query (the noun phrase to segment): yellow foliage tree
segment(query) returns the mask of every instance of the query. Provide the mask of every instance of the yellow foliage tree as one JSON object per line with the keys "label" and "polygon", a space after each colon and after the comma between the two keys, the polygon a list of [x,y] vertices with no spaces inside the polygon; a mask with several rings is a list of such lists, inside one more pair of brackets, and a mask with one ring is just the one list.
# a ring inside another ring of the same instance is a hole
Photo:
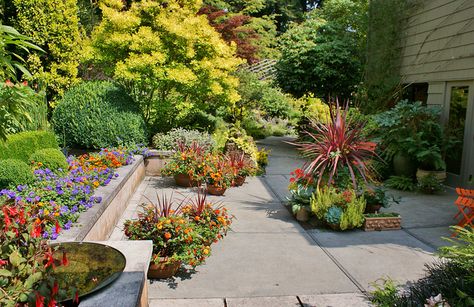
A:
{"label": "yellow foliage tree", "polygon": [[103,69],[106,74],[116,79],[126,87],[140,106],[148,123],[160,126],[159,130],[165,130],[174,125],[179,118],[185,117],[198,110],[212,112],[219,106],[233,104],[240,99],[236,89],[239,81],[231,74],[242,61],[235,57],[235,46],[229,46],[209,24],[205,16],[198,16],[197,13],[202,4],[200,0],[145,0],[134,2],[127,9],[122,0],[104,0],[101,4],[103,19],[93,32],[91,40],[91,59]]}

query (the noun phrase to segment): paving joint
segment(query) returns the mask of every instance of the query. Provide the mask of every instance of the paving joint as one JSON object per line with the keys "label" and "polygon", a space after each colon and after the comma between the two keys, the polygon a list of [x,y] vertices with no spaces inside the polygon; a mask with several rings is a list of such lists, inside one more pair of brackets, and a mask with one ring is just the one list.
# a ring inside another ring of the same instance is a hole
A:
{"label": "paving joint", "polygon": [[417,240],[421,242],[431,248],[432,248],[435,252],[438,248],[431,243],[425,240],[419,236],[410,231],[410,229],[416,229],[414,228],[402,228],[403,231]]}

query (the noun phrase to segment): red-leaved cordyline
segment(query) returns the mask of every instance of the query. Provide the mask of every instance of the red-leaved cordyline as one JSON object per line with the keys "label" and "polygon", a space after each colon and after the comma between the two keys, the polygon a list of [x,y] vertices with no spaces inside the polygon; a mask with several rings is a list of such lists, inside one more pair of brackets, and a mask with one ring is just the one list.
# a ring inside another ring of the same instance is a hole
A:
{"label": "red-leaved cordyline", "polygon": [[376,157],[375,150],[375,143],[365,141],[362,131],[366,123],[361,121],[355,122],[348,118],[349,104],[347,101],[344,107],[340,106],[337,98],[335,102],[330,103],[330,117],[328,123],[311,121],[308,130],[303,132],[310,139],[294,143],[289,143],[298,147],[304,156],[312,160],[304,166],[305,173],[313,175],[318,178],[317,185],[319,187],[325,175],[327,175],[327,185],[331,186],[339,171],[345,167],[349,170],[350,175],[354,188],[357,189],[357,182],[356,178],[357,172],[366,182],[370,168],[367,163],[372,157]]}

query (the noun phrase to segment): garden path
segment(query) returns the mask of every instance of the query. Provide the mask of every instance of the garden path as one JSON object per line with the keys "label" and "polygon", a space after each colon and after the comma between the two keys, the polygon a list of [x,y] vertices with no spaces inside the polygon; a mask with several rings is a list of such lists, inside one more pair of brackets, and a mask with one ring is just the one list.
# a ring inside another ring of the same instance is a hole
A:
{"label": "garden path", "polygon": [[[229,306],[367,306],[364,295],[372,282],[381,277],[388,276],[402,283],[419,278],[422,274],[424,263],[432,261],[435,248],[443,243],[439,236],[448,235],[447,225],[452,224],[454,193],[450,191],[440,196],[427,196],[404,192],[402,203],[392,210],[402,213],[404,229],[399,231],[373,232],[353,231],[344,233],[318,229],[304,229],[283,206],[288,192],[287,186],[291,171],[303,163],[292,146],[285,143],[289,139],[272,137],[259,142],[261,146],[271,150],[266,176],[251,178],[243,187],[229,189],[224,197],[210,197],[223,201],[235,218],[231,231],[225,239],[213,246],[213,254],[204,265],[198,267],[194,273],[180,273],[177,277],[163,281],[152,281],[149,286],[150,306]],[[182,193],[186,195],[194,192],[190,189],[176,188],[168,178],[147,177],[137,190],[110,240],[125,239],[121,230],[122,220],[136,216],[137,204],[146,201],[145,196],[153,200],[159,194]]]}

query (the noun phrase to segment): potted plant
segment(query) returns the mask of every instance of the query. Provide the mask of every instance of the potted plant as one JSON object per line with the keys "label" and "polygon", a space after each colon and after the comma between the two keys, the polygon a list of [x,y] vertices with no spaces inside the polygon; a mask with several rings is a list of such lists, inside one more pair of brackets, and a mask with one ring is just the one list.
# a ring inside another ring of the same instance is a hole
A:
{"label": "potted plant", "polygon": [[183,215],[189,219],[195,226],[196,231],[200,234],[204,244],[209,246],[226,236],[232,222],[233,216],[229,215],[227,208],[221,205],[218,205],[208,201],[205,193],[198,192],[195,198],[191,199],[187,205],[183,206],[182,211]]}
{"label": "potted plant", "polygon": [[314,187],[310,186],[297,185],[296,187],[290,190],[290,196],[288,199],[293,213],[298,221],[305,222],[309,220],[311,210],[310,207],[311,198],[315,190]]}
{"label": "potted plant", "polygon": [[441,181],[445,179],[445,165],[443,157],[443,152],[446,145],[446,138],[443,132],[443,128],[439,121],[441,109],[437,107],[429,106],[430,107],[423,106],[421,102],[411,102],[404,100],[398,103],[394,108],[375,117],[379,127],[380,135],[382,142],[383,154],[387,160],[393,161],[394,171],[396,175],[402,175],[408,177],[414,177],[416,171],[419,177],[424,176],[426,171],[431,172],[436,171]]}
{"label": "potted plant", "polygon": [[391,200],[396,203],[400,203],[398,199],[392,196],[387,195],[387,190],[381,186],[377,186],[374,188],[365,188],[362,193],[361,193],[366,201],[366,206],[365,213],[374,213],[379,212],[381,208],[388,208],[390,205]]}
{"label": "potted plant", "polygon": [[210,157],[208,164],[206,166],[205,176],[206,180],[206,185],[208,193],[212,195],[222,196],[225,192],[227,188],[231,186],[232,182],[234,179],[233,171],[225,159],[217,155],[215,155]]}
{"label": "potted plant", "polygon": [[247,176],[251,176],[255,174],[256,170],[255,163],[248,158],[243,152],[235,151],[226,153],[226,160],[230,167],[233,171],[234,179],[231,185],[237,187],[243,185]]}
{"label": "potted plant", "polygon": [[364,231],[387,230],[394,230],[401,229],[401,216],[397,213],[377,213],[373,214],[364,214],[365,221],[364,222]]}
{"label": "potted plant", "polygon": [[204,177],[205,161],[208,155],[206,149],[194,141],[190,146],[183,143],[178,143],[178,149],[174,155],[170,159],[162,171],[162,176],[173,176],[177,185],[184,187],[199,186]]}
{"label": "potted plant", "polygon": [[127,237],[132,240],[151,240],[153,243],[153,252],[152,261],[148,273],[148,278],[168,278],[176,274],[181,265],[184,264],[195,266],[203,262],[210,252],[210,247],[204,244],[202,238],[195,229],[194,224],[189,221],[185,216],[181,214],[180,209],[182,202],[175,208],[172,196],[168,198],[164,196],[161,198],[157,196],[157,203],[143,204],[142,206],[143,212],[139,213],[138,219],[132,220],[127,220],[124,224],[124,230]]}

